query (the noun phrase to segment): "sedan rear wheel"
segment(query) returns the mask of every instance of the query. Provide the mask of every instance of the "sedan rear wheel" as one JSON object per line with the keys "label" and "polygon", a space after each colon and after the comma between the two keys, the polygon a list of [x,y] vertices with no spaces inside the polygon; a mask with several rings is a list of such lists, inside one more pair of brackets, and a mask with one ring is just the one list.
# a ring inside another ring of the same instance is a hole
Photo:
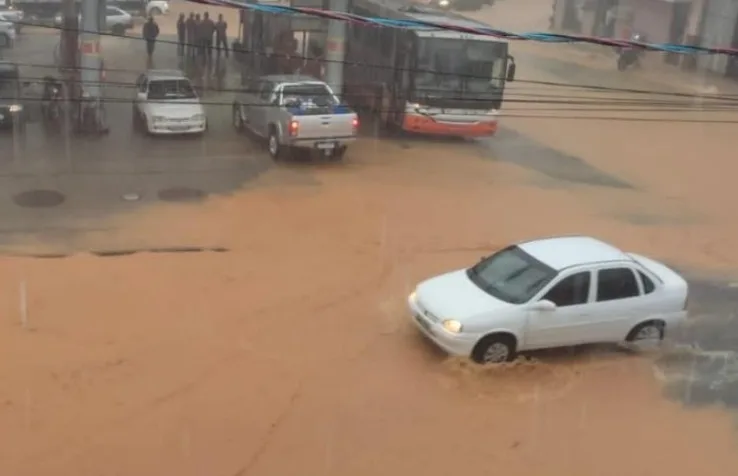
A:
{"label": "sedan rear wheel", "polygon": [[632,329],[626,338],[627,343],[635,344],[640,347],[647,346],[647,347],[656,346],[663,340],[665,333],[665,324],[661,321],[648,321],[638,325]]}

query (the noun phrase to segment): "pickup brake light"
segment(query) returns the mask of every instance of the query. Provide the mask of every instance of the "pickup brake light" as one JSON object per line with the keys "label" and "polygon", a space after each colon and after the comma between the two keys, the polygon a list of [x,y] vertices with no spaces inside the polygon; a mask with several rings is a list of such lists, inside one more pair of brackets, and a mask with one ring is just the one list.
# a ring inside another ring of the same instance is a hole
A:
{"label": "pickup brake light", "polygon": [[352,122],[352,126],[355,132],[359,127],[360,123],[358,117],[355,117]]}
{"label": "pickup brake light", "polygon": [[298,134],[299,128],[299,122],[296,120],[291,120],[289,124],[289,135],[294,137]]}

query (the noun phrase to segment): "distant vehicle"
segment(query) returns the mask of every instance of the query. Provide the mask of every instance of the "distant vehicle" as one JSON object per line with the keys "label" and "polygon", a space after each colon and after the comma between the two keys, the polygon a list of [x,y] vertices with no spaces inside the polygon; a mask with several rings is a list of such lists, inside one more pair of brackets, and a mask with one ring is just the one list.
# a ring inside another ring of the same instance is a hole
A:
{"label": "distant vehicle", "polygon": [[178,134],[203,134],[207,128],[207,120],[205,111],[190,81],[181,70],[150,70],[140,75],[136,83],[137,92],[133,107],[133,117],[134,125],[153,135]]}
{"label": "distant vehicle", "polygon": [[495,0],[429,0],[427,1],[420,1],[415,3],[417,3],[446,10],[469,11],[475,11],[480,9],[485,5],[493,5]]}
{"label": "distant vehicle", "polygon": [[666,331],[683,323],[687,316],[688,284],[679,274],[657,261],[632,253],[626,253],[593,237],[569,236],[534,240],[507,247],[483,259],[470,268],[447,273],[420,283],[408,299],[413,322],[430,340],[450,354],[469,357],[480,363],[498,363],[513,360],[519,351],[594,343],[657,342],[663,339]]}
{"label": "distant vehicle", "polygon": [[[126,30],[133,28],[133,17],[128,13],[117,7],[106,6],[106,11],[104,31],[109,31],[117,35],[121,35],[125,34]],[[54,25],[61,28],[63,20],[61,12],[54,17]],[[81,16],[79,16],[77,21],[81,22]]]}
{"label": "distant vehicle", "polygon": [[13,46],[15,42],[17,35],[17,31],[12,22],[3,20],[4,19],[0,18],[0,48],[8,48]]}
{"label": "distant vehicle", "polygon": [[360,120],[354,111],[343,105],[327,84],[309,76],[289,75],[272,75],[253,78],[243,91],[238,93],[233,104],[233,125],[238,130],[247,128],[255,134],[267,139],[269,154],[276,159],[281,158],[294,149],[301,149],[305,151],[318,151],[325,155],[338,159],[343,157],[349,144],[356,140]]}
{"label": "distant vehicle", "polygon": [[[56,15],[61,13],[63,0],[13,0],[9,2],[14,9],[23,11],[29,20],[41,21],[45,19],[53,19]],[[152,15],[167,14],[170,8],[168,0],[154,0],[150,1],[140,0],[109,0],[107,6],[119,8],[133,16],[145,16]],[[80,7],[80,0],[75,0],[78,11]]]}
{"label": "distant vehicle", "polygon": [[24,15],[22,11],[11,8],[0,7],[0,20],[10,22],[14,24],[14,27],[17,33],[21,32],[23,25]]}
{"label": "distant vehicle", "polygon": [[27,117],[23,102],[23,90],[24,84],[21,82],[19,68],[15,63],[4,61],[0,61],[0,128],[6,129],[11,128],[24,128]]}
{"label": "distant vehicle", "polygon": [[[641,59],[645,50],[637,47],[622,47],[617,50],[618,55],[617,64],[618,71],[624,71],[632,66],[637,68],[641,67]],[[644,35],[635,32],[630,38],[631,41],[642,43],[646,43],[647,41]]]}

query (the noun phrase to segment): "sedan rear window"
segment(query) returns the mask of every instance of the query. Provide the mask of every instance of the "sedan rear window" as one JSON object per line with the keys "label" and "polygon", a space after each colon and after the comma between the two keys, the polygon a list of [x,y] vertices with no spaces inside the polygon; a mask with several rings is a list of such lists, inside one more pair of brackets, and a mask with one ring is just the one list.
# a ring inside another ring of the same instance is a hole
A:
{"label": "sedan rear window", "polygon": [[473,267],[467,270],[467,274],[471,281],[482,290],[499,299],[514,304],[521,304],[527,302],[557,275],[556,271],[525,252],[516,245],[502,250],[491,256],[482,260]]}

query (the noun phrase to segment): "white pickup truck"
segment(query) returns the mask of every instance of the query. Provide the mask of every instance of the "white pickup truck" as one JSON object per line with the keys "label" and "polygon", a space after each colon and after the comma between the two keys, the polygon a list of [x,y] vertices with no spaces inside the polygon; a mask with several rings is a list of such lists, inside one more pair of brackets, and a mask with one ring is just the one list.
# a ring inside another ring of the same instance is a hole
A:
{"label": "white pickup truck", "polygon": [[312,77],[296,75],[273,75],[253,78],[237,96],[233,104],[233,125],[238,131],[246,128],[256,135],[267,139],[269,153],[275,159],[280,159],[293,150],[318,151],[325,156],[340,160],[344,155],[349,144],[356,140],[359,124],[358,116],[354,111],[343,105],[327,84]]}

